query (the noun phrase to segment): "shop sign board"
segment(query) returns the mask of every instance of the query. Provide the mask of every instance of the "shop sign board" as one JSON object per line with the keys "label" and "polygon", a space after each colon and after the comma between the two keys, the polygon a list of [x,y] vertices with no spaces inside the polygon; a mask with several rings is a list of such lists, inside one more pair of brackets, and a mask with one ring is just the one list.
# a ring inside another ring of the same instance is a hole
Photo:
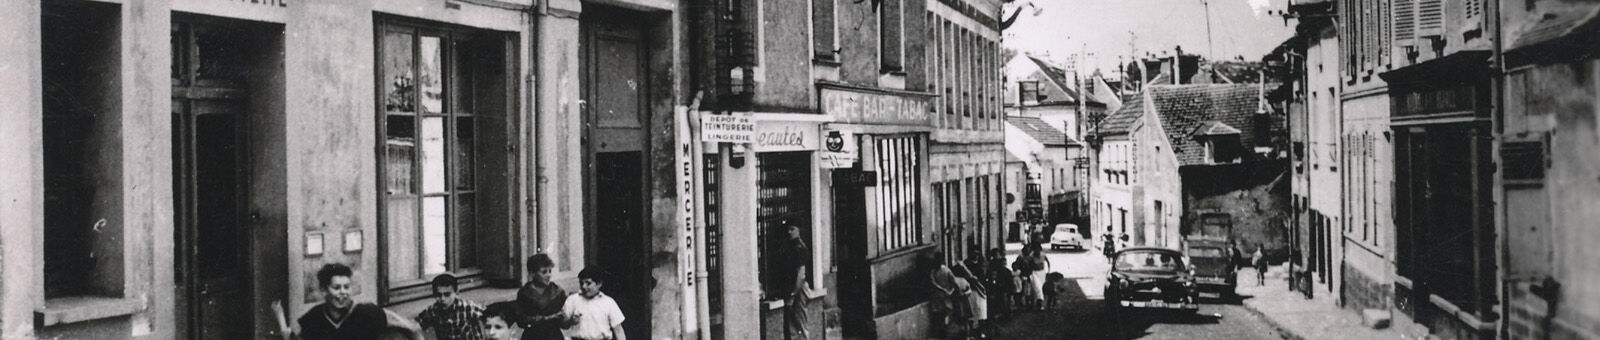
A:
{"label": "shop sign board", "polygon": [[859,144],[852,131],[832,128],[824,128],[821,134],[824,140],[822,149],[819,151],[820,167],[826,169],[851,168],[860,159]]}
{"label": "shop sign board", "polygon": [[762,152],[815,151],[819,149],[820,140],[817,122],[801,122],[770,120],[764,120],[757,118],[755,137],[755,151]]}
{"label": "shop sign board", "polygon": [[750,115],[716,115],[706,114],[700,116],[701,142],[754,143],[756,127]]}
{"label": "shop sign board", "polygon": [[823,113],[833,116],[833,122],[863,124],[931,126],[931,115],[929,111],[929,98],[921,95],[849,90],[822,87],[820,91],[820,102]]}

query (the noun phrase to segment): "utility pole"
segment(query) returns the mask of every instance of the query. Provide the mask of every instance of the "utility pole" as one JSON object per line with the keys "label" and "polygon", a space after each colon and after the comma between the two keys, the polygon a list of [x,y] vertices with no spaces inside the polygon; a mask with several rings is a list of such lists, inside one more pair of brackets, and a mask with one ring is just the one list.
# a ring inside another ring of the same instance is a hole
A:
{"label": "utility pole", "polygon": [[1211,17],[1209,11],[1209,0],[1201,0],[1205,10],[1205,15],[1207,32],[1208,48],[1208,57],[1215,58],[1216,54],[1215,55],[1214,47],[1212,41],[1212,32]]}

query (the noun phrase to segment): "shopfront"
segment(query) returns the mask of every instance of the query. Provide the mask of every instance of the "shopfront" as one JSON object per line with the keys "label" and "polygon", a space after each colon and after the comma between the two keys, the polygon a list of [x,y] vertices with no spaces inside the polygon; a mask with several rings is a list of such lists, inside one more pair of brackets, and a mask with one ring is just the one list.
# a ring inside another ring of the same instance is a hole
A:
{"label": "shopfront", "polygon": [[920,93],[862,89],[825,85],[820,87],[821,108],[832,120],[823,129],[854,137],[841,142],[857,146],[859,161],[826,170],[833,192],[831,218],[836,227],[833,234],[838,300],[844,335],[871,334],[925,334],[927,316],[923,304],[926,292],[904,287],[919,287],[918,281],[926,277],[917,265],[918,256],[935,248],[935,230],[926,227],[932,213],[929,201],[928,135],[932,127],[928,110],[929,96]]}

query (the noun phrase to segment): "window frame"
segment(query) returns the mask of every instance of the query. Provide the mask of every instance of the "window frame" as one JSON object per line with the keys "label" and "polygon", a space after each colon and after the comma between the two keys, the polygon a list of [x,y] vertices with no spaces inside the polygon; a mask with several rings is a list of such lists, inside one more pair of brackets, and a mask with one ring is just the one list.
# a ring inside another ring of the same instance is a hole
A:
{"label": "window frame", "polygon": [[[384,304],[400,303],[425,298],[431,294],[428,283],[432,275],[451,273],[461,279],[460,289],[464,291],[485,285],[490,278],[483,235],[487,232],[509,231],[517,236],[508,241],[511,249],[519,254],[521,231],[514,228],[516,214],[507,214],[507,225],[497,226],[485,222],[495,221],[485,207],[496,203],[484,198],[495,191],[484,190],[482,183],[490,176],[499,177],[507,187],[515,187],[518,181],[513,173],[485,174],[479,169],[488,163],[481,153],[494,150],[495,135],[509,145],[517,144],[516,128],[517,84],[513,79],[519,68],[513,37],[501,32],[478,28],[382,16],[374,21],[375,124],[378,264],[378,301]],[[385,40],[391,32],[410,35],[411,69],[414,78],[422,74],[422,41],[427,37],[439,38],[440,112],[426,112],[421,86],[411,86],[409,103],[414,106],[410,113],[387,108],[388,86],[385,71]],[[391,252],[399,246],[389,242],[391,196],[409,196],[414,207],[417,278],[391,280]],[[409,193],[389,195],[388,153],[390,144],[389,119],[394,116],[411,116],[412,132]],[[445,270],[440,273],[427,273],[424,238],[426,198],[443,197]],[[506,43],[503,56],[487,54],[479,58],[502,60],[503,88],[477,84],[471,60],[458,60],[462,49],[471,49],[470,43]],[[428,192],[424,180],[424,121],[429,118],[441,118],[441,154],[443,184],[440,192]],[[462,182],[460,123],[471,122],[470,184]],[[462,240],[461,213],[463,197],[471,200],[472,240]],[[501,91],[504,108],[479,107],[474,96]],[[484,120],[500,119],[504,132],[485,128]],[[515,167],[521,156],[508,151],[503,162]],[[516,189],[508,189],[511,195],[500,203],[512,208]],[[470,242],[471,253],[463,253],[462,247]],[[520,263],[519,255],[512,255],[512,263]],[[509,274],[513,277],[520,275],[519,270]],[[471,79],[459,80],[464,73]],[[462,265],[469,260],[472,266]]]}

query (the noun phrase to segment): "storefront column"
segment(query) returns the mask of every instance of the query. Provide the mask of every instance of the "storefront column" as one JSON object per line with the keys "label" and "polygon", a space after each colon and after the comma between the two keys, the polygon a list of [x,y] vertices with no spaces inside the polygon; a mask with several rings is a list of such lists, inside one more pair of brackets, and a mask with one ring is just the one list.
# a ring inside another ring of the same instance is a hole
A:
{"label": "storefront column", "polygon": [[722,233],[721,240],[723,293],[724,339],[759,339],[761,327],[761,292],[758,272],[759,268],[757,238],[757,165],[756,153],[750,148],[733,148],[724,143],[718,153],[720,170],[723,206],[721,212]]}
{"label": "storefront column", "polygon": [[42,256],[33,245],[42,244],[43,204],[42,114],[41,51],[40,2],[26,1],[8,6],[0,18],[0,64],[0,86],[0,93],[7,93],[8,100],[0,100],[0,118],[7,124],[0,124],[0,171],[9,175],[0,177],[0,208],[0,229],[5,231],[0,238],[0,276],[6,278],[0,285],[0,332],[0,338],[33,338],[33,307],[43,302]]}
{"label": "storefront column", "polygon": [[[580,3],[575,0],[545,2],[535,20],[536,42],[535,53],[529,57],[536,74],[534,124],[537,152],[532,183],[537,193],[538,223],[536,228],[537,244],[524,251],[529,254],[540,252],[550,254],[556,263],[556,272],[574,272],[582,267],[584,250],[583,232],[583,149],[580,142],[582,130],[579,85],[580,60],[578,53]],[[567,273],[556,276],[571,278],[576,274]]]}

